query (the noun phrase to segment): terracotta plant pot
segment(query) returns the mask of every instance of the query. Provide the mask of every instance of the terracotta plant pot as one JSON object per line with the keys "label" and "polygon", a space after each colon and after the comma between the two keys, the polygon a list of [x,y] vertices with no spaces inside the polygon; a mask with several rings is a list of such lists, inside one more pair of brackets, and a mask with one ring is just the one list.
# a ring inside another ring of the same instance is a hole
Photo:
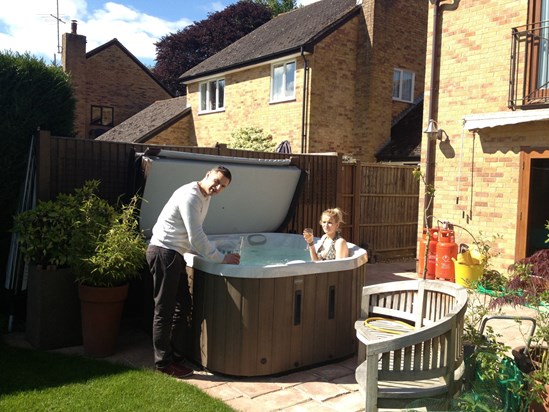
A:
{"label": "terracotta plant pot", "polygon": [[128,284],[111,288],[99,287],[94,287],[83,285],[79,285],[79,294],[81,302],[82,324],[82,332],[84,349],[87,354],[94,357],[106,357],[112,355],[115,351],[124,304],[128,294]]}
{"label": "terracotta plant pot", "polygon": [[545,384],[545,391],[542,395],[542,401],[540,402],[532,401],[529,406],[528,411],[529,412],[538,412],[549,411],[549,384]]}

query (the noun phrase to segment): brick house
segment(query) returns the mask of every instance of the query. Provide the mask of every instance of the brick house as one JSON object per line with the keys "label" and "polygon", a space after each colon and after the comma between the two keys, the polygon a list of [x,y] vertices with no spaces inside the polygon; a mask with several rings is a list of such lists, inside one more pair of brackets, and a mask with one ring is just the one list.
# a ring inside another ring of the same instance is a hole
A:
{"label": "brick house", "polygon": [[[549,0],[489,0],[481,2],[455,0],[451,3],[431,2],[429,17],[424,126],[433,118],[440,140],[428,138],[425,133],[422,143],[422,168],[425,172],[427,183],[434,183],[436,191],[432,208],[424,214],[433,217],[433,226],[439,221],[449,221],[459,226],[456,230],[457,243],[472,244],[472,237],[482,232],[487,239],[499,233],[503,238],[494,247],[502,253],[494,262],[494,266],[503,270],[510,264],[546,246],[547,231],[544,226],[549,217],[548,201],[549,190],[549,93],[547,88],[549,55],[547,51]],[[420,203],[420,212],[429,200],[427,195]],[[423,213],[419,214],[419,229],[423,227]]]}
{"label": "brick house", "polygon": [[[381,0],[323,0],[278,16],[183,74],[181,79],[187,87],[187,102],[191,110],[187,117],[178,121],[181,128],[192,132],[188,135],[179,134],[179,145],[211,146],[217,143],[228,143],[232,132],[240,127],[255,126],[272,135],[276,143],[288,141],[294,153],[338,152],[366,161],[374,161],[379,152],[381,160],[418,161],[421,133],[428,4],[423,0],[392,2]],[[113,131],[100,139],[132,141],[129,135],[117,134]],[[393,137],[391,132],[400,120],[414,120]],[[145,126],[150,122],[146,116],[138,114],[132,122]],[[168,142],[158,137],[153,141],[158,144],[174,144],[173,133]],[[146,141],[138,136],[132,136],[142,142]]]}
{"label": "brick house", "polygon": [[94,138],[122,122],[156,101],[173,97],[172,93],[161,84],[151,72],[116,39],[86,53],[86,37],[77,33],[77,24],[74,20],[71,25],[71,32],[62,35],[62,64],[64,71],[69,72],[77,101],[76,106],[75,131],[78,138]]}
{"label": "brick house", "polygon": [[379,0],[322,0],[277,17],[180,76],[187,87],[187,98],[191,109],[198,145],[210,145],[216,142],[229,142],[231,131],[244,126],[261,127],[278,142],[288,140],[294,152],[340,152],[365,161],[375,161],[375,155],[390,139],[392,122],[403,112],[410,108],[423,92],[427,11],[426,1],[390,2]]}

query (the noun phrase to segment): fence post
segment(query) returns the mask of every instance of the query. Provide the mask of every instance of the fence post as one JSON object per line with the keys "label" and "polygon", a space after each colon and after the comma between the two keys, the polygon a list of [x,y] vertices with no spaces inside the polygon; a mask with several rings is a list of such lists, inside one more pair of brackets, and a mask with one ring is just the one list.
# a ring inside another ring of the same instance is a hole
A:
{"label": "fence post", "polygon": [[51,162],[51,132],[49,131],[38,130],[37,137],[37,189],[38,199],[44,201],[50,200],[50,182],[51,178],[50,174]]}
{"label": "fence post", "polygon": [[362,218],[361,216],[362,212],[361,205],[361,181],[362,171],[361,162],[357,160],[353,169],[353,179],[352,177],[353,185],[353,205],[352,238],[352,243],[359,245],[363,244],[362,239],[359,238],[360,234],[360,223]]}

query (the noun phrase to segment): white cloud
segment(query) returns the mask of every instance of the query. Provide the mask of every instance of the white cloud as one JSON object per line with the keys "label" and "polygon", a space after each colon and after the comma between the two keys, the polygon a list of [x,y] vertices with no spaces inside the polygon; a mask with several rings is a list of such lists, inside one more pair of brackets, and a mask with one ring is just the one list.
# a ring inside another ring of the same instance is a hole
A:
{"label": "white cloud", "polygon": [[[27,51],[34,55],[42,57],[49,63],[57,52],[58,38],[61,45],[62,33],[70,32],[71,20],[77,20],[79,34],[85,35],[87,39],[87,52],[111,40],[116,37],[133,55],[150,65],[156,56],[155,43],[163,36],[179,30],[192,23],[190,19],[182,19],[170,22],[141,12],[123,4],[112,2],[105,3],[101,8],[89,11],[85,0],[59,0],[60,19],[59,28],[59,37],[57,34],[56,7],[41,0],[19,0],[7,7],[2,7],[0,14],[0,51],[10,50],[22,53]],[[60,62],[60,55],[56,58]]]}

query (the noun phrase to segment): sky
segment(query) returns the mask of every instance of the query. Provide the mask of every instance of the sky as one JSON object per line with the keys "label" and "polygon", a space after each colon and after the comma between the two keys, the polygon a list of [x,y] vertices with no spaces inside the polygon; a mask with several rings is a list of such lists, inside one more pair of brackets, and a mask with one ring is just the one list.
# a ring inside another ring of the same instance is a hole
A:
{"label": "sky", "polygon": [[[122,0],[115,1],[87,0],[4,0],[0,10],[0,51],[27,53],[42,59],[47,63],[61,63],[62,34],[71,31],[71,20],[77,20],[77,33],[86,36],[88,52],[116,38],[137,58],[148,67],[154,66],[156,51],[155,43],[162,37],[178,31],[193,23],[206,19],[209,14],[222,10],[228,6],[237,2],[237,0]],[[306,5],[319,0],[297,0],[298,5]]]}

